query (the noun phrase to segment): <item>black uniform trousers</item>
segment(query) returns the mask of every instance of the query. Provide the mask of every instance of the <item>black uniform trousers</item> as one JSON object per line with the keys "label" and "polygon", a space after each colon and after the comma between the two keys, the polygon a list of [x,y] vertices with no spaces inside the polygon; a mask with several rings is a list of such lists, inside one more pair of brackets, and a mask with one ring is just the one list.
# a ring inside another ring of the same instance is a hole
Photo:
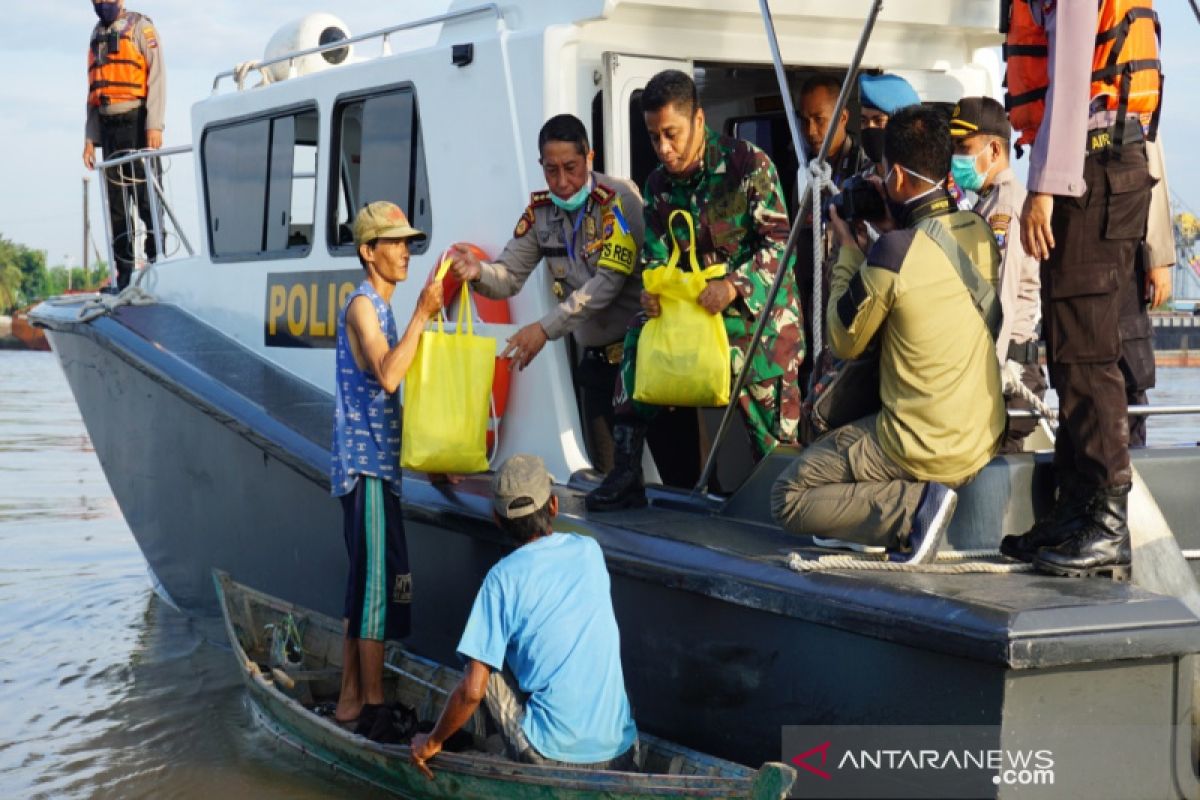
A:
{"label": "black uniform trousers", "polygon": [[[141,162],[133,162],[106,171],[106,186],[111,235],[117,274],[117,287],[122,290],[129,284],[134,267],[134,222],[129,218],[128,203],[133,202],[146,231],[144,246],[147,259],[153,262],[157,257],[149,195]],[[100,145],[105,159],[112,159],[146,147],[146,109],[142,107],[122,114],[100,116]]]}
{"label": "black uniform trousers", "polygon": [[1061,486],[1064,475],[1072,474],[1093,490],[1130,484],[1132,476],[1128,450],[1130,441],[1125,379],[1120,366],[1122,343],[1120,320],[1122,295],[1135,285],[1135,260],[1145,234],[1153,179],[1148,171],[1144,144],[1128,141],[1121,149],[1103,149],[1086,156],[1084,171],[1087,192],[1079,198],[1056,195],[1052,223],[1056,246],[1042,266],[1042,302],[1049,377],[1059,396],[1060,426],[1056,439],[1055,464]]}
{"label": "black uniform trousers", "polygon": [[[1133,284],[1121,295],[1120,328],[1122,340],[1120,366],[1125,382],[1127,404],[1132,405],[1144,405],[1148,403],[1147,391],[1155,386],[1156,381],[1153,326],[1149,317],[1145,292],[1146,274],[1154,266],[1148,263],[1149,254],[1147,246],[1139,247]],[[1130,446],[1144,446],[1146,442],[1146,416],[1129,416],[1130,442]]]}

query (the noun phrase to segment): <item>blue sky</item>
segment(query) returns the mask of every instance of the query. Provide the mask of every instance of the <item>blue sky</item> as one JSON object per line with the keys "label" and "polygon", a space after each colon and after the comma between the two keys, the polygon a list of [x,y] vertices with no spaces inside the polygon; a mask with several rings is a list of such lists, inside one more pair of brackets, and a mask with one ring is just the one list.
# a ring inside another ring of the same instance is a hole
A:
{"label": "blue sky", "polygon": [[[85,66],[87,37],[95,18],[88,0],[41,0],[37,3],[9,1],[6,10],[9,31],[25,33],[11,37],[0,55],[0,73],[9,76],[0,87],[0,172],[7,190],[0,193],[0,235],[48,252],[49,263],[79,262],[81,250],[81,179],[85,173],[81,160],[86,85]],[[208,93],[214,73],[260,55],[268,39],[282,24],[310,12],[335,10],[355,34],[442,10],[447,0],[404,0],[394,3],[342,0],[338,3],[280,0],[211,0],[201,3],[172,0],[140,0],[129,7],[152,16],[158,28],[168,69],[168,99],[166,147],[190,142],[190,105]],[[1171,191],[1200,213],[1200,157],[1191,145],[1200,139],[1200,87],[1193,80],[1200,72],[1200,28],[1185,0],[1159,0],[1157,5],[1164,29],[1163,55],[1168,83],[1162,125]],[[192,201],[181,196],[192,192],[188,166],[168,179],[181,211],[194,216]],[[101,224],[99,199],[92,189],[93,224]],[[97,228],[96,239],[103,251],[103,234]]]}

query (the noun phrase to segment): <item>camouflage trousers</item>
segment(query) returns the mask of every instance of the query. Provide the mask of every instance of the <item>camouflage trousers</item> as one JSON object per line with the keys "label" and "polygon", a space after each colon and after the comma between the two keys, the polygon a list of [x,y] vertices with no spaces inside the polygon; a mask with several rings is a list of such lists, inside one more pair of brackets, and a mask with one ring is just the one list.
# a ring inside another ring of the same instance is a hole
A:
{"label": "camouflage trousers", "polygon": [[[778,445],[795,443],[797,436],[801,397],[798,381],[798,371],[804,355],[803,337],[796,326],[790,326],[778,335],[765,335],[761,346],[756,349],[746,383],[737,398],[733,398],[743,417],[755,458],[762,459]],[[616,419],[633,417],[651,423],[662,408],[633,400],[638,344],[646,318],[639,313],[627,331],[614,403]],[[745,354],[750,344],[753,324],[738,316],[725,315],[723,319],[730,344],[731,380],[735,380],[745,362]]]}

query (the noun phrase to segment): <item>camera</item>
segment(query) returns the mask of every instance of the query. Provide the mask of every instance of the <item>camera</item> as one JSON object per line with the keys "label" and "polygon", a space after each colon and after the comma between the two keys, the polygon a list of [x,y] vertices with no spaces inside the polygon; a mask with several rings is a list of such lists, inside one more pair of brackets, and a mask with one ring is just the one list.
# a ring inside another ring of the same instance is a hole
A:
{"label": "camera", "polygon": [[825,203],[824,216],[828,221],[830,208],[836,209],[840,218],[847,222],[861,221],[878,222],[886,217],[886,208],[884,199],[877,187],[866,178],[860,175],[852,175],[842,183],[840,193],[833,196]]}

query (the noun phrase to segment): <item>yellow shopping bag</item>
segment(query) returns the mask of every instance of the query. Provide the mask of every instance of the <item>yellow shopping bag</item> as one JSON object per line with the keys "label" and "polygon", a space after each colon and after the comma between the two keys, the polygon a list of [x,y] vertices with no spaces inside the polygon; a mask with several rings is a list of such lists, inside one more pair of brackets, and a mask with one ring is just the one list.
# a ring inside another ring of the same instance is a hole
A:
{"label": "yellow shopping bag", "polygon": [[[439,313],[436,328],[422,332],[414,360],[404,380],[401,462],[403,468],[430,473],[470,473],[486,471],[489,467],[486,442],[496,349],[496,339],[474,335],[468,287],[465,281],[462,287],[456,329],[450,333],[444,332],[444,314]],[[434,279],[441,282],[450,263],[444,260]]]}
{"label": "yellow shopping bag", "polygon": [[[661,315],[647,322],[640,336],[636,358],[634,400],[652,405],[696,407],[724,406],[729,403],[731,372],[729,343],[722,316],[708,313],[697,301],[708,280],[724,277],[726,266],[718,263],[701,271],[696,256],[694,224],[690,213],[676,209],[667,220],[672,242],[672,252],[666,265],[646,270],[642,275],[646,292],[660,296]],[[691,244],[689,248],[690,271],[677,267],[682,252],[673,230],[674,218],[681,214],[689,226]]]}

